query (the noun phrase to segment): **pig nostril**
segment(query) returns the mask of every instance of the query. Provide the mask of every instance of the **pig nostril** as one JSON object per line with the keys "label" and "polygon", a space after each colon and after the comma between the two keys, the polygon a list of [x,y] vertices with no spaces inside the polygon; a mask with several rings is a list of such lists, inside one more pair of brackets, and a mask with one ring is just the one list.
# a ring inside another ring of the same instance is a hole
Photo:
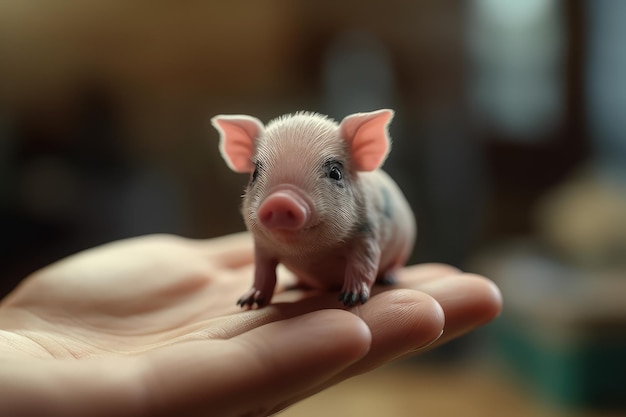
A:
{"label": "pig nostril", "polygon": [[271,220],[273,216],[273,212],[271,211],[267,211],[263,213],[262,212],[261,219],[262,221],[267,222],[271,221]]}
{"label": "pig nostril", "polygon": [[284,210],[268,210],[264,211],[260,214],[260,218],[261,222],[267,226],[274,227],[285,227],[290,228],[298,226],[302,217],[298,215],[295,211],[290,209]]}

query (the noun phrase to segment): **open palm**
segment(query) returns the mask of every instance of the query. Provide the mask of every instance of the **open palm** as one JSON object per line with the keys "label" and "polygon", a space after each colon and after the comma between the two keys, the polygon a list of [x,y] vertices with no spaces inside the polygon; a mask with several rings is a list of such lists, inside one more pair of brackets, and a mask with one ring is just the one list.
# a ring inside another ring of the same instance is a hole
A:
{"label": "open palm", "polygon": [[492,319],[499,312],[501,300],[497,287],[484,278],[463,273],[444,265],[429,264],[404,269],[396,286],[376,289],[369,303],[346,310],[336,301],[336,294],[287,288],[291,281],[288,274],[282,274],[272,305],[262,309],[242,311],[234,302],[251,285],[253,270],[253,239],[246,233],[203,241],[164,235],[149,236],[112,243],[74,255],[33,274],[0,303],[0,408],[10,415],[117,416],[163,415],[267,415],[331,385],[401,357],[439,345]]}

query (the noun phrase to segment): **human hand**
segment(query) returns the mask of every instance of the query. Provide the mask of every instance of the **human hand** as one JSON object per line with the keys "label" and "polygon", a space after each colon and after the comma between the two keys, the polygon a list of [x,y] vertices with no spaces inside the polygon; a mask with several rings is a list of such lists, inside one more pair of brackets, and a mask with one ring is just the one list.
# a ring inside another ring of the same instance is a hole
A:
{"label": "human hand", "polygon": [[483,277],[462,273],[446,265],[427,264],[405,268],[400,272],[398,285],[376,288],[368,303],[345,310],[333,293],[286,288],[290,282],[289,274],[282,273],[272,305],[261,309],[242,311],[234,304],[237,298],[250,284],[254,270],[252,237],[245,233],[204,241],[162,235],[148,236],[116,242],[77,254],[36,272],[0,303],[0,409],[12,416],[28,415],[99,416],[183,415],[252,416],[270,414],[338,382],[407,355],[424,352],[493,319],[501,309],[501,297],[497,288]]}

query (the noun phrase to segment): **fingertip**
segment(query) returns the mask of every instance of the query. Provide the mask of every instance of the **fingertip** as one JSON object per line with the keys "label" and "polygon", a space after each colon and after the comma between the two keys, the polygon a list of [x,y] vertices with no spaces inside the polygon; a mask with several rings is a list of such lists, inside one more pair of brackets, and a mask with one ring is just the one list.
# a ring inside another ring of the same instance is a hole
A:
{"label": "fingertip", "polygon": [[416,349],[430,344],[440,337],[445,325],[445,314],[440,304],[432,297],[428,294],[405,289],[390,292],[386,296],[389,298],[390,314],[397,313],[400,317],[396,316],[396,320],[406,320],[403,325],[407,327],[412,344]]}
{"label": "fingertip", "polygon": [[503,304],[503,297],[500,289],[493,281],[481,275],[470,273],[464,273],[463,278],[467,281],[467,285],[472,286],[474,289],[475,294],[474,299],[474,307],[478,319],[483,322],[478,324],[486,323],[498,317],[501,312]]}
{"label": "fingertip", "polygon": [[430,295],[412,290],[398,289],[381,293],[372,298],[367,304],[359,308],[358,313],[369,326],[373,335],[372,348],[382,346],[389,351],[386,355],[397,356],[405,353],[431,344],[441,336],[445,323],[445,314],[439,303]]}
{"label": "fingertip", "polygon": [[403,282],[413,282],[417,280],[421,280],[448,275],[461,273],[462,271],[455,267],[447,264],[434,262],[432,263],[425,263],[407,266],[401,269],[399,275],[399,280]]}
{"label": "fingertip", "polygon": [[436,299],[445,312],[446,322],[445,334],[438,340],[437,345],[455,338],[491,321],[500,314],[502,307],[502,295],[498,287],[490,280],[480,275],[468,273],[457,273],[444,276],[415,285],[415,289],[427,293]]}

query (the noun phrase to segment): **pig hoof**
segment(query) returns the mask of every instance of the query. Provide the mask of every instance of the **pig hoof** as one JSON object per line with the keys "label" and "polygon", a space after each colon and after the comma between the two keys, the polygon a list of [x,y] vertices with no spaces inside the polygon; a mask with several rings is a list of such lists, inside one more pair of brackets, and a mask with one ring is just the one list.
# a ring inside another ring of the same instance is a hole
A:
{"label": "pig hoof", "polygon": [[256,288],[252,288],[242,295],[239,299],[236,304],[241,307],[252,307],[255,303],[259,308],[265,305],[265,300],[262,295],[261,291],[254,289]]}
{"label": "pig hoof", "polygon": [[387,286],[395,285],[397,282],[397,277],[395,273],[386,273],[385,275],[379,278],[376,282],[377,284]]}
{"label": "pig hoof", "polygon": [[342,292],[337,299],[341,302],[347,307],[351,307],[355,305],[359,302],[363,305],[369,299],[369,295],[364,292],[359,293],[353,292]]}

